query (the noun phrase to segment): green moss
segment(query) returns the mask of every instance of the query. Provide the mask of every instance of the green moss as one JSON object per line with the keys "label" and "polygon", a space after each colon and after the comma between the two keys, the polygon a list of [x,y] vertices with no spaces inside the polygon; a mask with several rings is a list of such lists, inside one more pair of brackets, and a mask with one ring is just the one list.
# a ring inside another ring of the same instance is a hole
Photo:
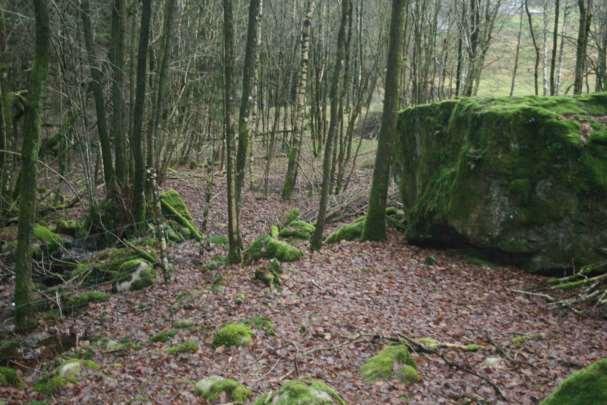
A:
{"label": "green moss", "polygon": [[[607,126],[593,117],[607,115],[607,107],[603,97],[575,97],[469,98],[415,107],[403,111],[399,118],[400,137],[395,152],[395,169],[407,215],[407,236],[412,243],[432,243],[450,246],[471,245],[485,250],[490,249],[533,270],[566,267],[574,260],[579,265],[598,260],[594,247],[606,245],[607,235],[593,230],[596,223],[603,223],[606,219],[605,211],[595,209],[607,195],[607,145],[605,141]],[[582,123],[591,122],[594,131],[589,140],[582,140]]]}
{"label": "green moss", "polygon": [[0,367],[0,386],[11,386],[19,388],[25,386],[22,380],[15,369],[6,367]]}
{"label": "green moss", "polygon": [[18,357],[18,353],[21,346],[20,342],[13,340],[0,340],[0,359],[12,359]]}
{"label": "green moss", "polygon": [[35,224],[33,231],[34,237],[40,242],[47,248],[49,252],[54,252],[63,247],[65,243],[64,239],[59,235],[49,229],[49,228],[39,224]]}
{"label": "green moss", "polygon": [[472,352],[476,352],[480,350],[481,348],[481,346],[477,344],[468,344],[464,346],[465,351]]}
{"label": "green moss", "polygon": [[252,394],[252,393],[247,387],[235,380],[221,377],[219,376],[211,376],[199,381],[195,385],[195,392],[210,403],[219,399],[222,394],[226,394],[231,402],[235,404],[244,404]]}
{"label": "green moss", "polygon": [[260,268],[256,269],[255,274],[255,279],[264,283],[267,287],[274,288],[279,288],[281,285],[281,280],[282,270],[281,263],[276,259],[271,259],[268,265]]}
{"label": "green moss", "polygon": [[100,368],[94,361],[77,359],[72,359],[66,361],[50,374],[42,378],[35,383],[34,388],[37,392],[46,395],[52,395],[69,385],[78,382],[82,370],[83,368],[96,370]]}
{"label": "green moss", "polygon": [[167,218],[177,221],[181,225],[189,230],[195,239],[199,241],[203,241],[203,236],[199,229],[195,224],[192,216],[182,196],[176,190],[169,190],[161,194],[160,198],[161,202],[162,212]]}
{"label": "green moss", "polygon": [[285,381],[277,391],[265,394],[261,396],[255,401],[254,405],[293,405],[297,404],[302,405],[346,405],[347,403],[336,390],[320,380],[312,379],[301,379],[299,380]]}
{"label": "green moss", "polygon": [[223,235],[213,235],[209,236],[208,240],[211,244],[220,246],[224,246],[228,245],[228,240],[227,236]]}
{"label": "green moss", "polygon": [[224,346],[228,347],[237,346],[249,346],[252,342],[253,331],[249,325],[242,323],[230,323],[225,325],[217,331],[214,337],[213,344],[214,347]]}
{"label": "green moss", "polygon": [[120,264],[117,271],[114,276],[115,288],[118,291],[135,291],[144,289],[153,285],[156,278],[156,272],[147,261],[139,258],[135,258],[124,262]]}
{"label": "green moss", "polygon": [[214,271],[219,269],[223,267],[228,264],[228,260],[227,256],[219,255],[217,255],[212,258],[206,263],[205,264],[205,269],[209,271]]}
{"label": "green moss", "polygon": [[100,291],[87,291],[74,295],[68,296],[65,302],[65,308],[72,310],[76,310],[85,307],[91,303],[98,303],[107,301],[111,297],[108,293]]}
{"label": "green moss", "polygon": [[243,323],[257,330],[263,331],[265,333],[269,336],[275,336],[275,329],[273,321],[269,318],[264,316],[257,315],[246,320]]}
{"label": "green moss", "polygon": [[607,403],[607,358],[596,362],[585,368],[574,373],[564,380],[555,391],[547,398],[540,405],[567,405],[571,404],[580,405],[591,405]]}
{"label": "green moss", "polygon": [[165,350],[169,354],[174,355],[186,353],[196,353],[199,349],[199,345],[196,341],[190,340],[170,347]]}
{"label": "green moss", "polygon": [[81,221],[73,219],[63,219],[65,220],[60,220],[56,222],[56,232],[60,234],[68,235],[72,237],[78,238],[82,238],[85,233],[84,225]]}
{"label": "green moss", "polygon": [[287,225],[281,229],[280,228],[279,237],[284,238],[292,238],[306,240],[310,239],[315,230],[315,226],[312,224],[299,219],[295,219]]}
{"label": "green moss", "polygon": [[423,337],[419,339],[418,338],[417,343],[421,344],[427,351],[433,352],[437,351],[440,346],[440,342],[433,338],[429,337]]}
{"label": "green moss", "polygon": [[184,320],[176,320],[173,326],[177,329],[188,330],[194,329],[196,325],[195,324],[192,320],[186,319],[182,319]]}
{"label": "green moss", "polygon": [[284,215],[284,218],[282,222],[283,225],[286,226],[290,224],[294,221],[300,219],[300,215],[301,215],[299,208],[295,208],[290,210]]}
{"label": "green moss", "polygon": [[303,253],[300,249],[269,235],[265,235],[255,240],[243,254],[244,262],[248,264],[260,259],[270,259],[274,258],[282,262],[291,262],[299,260],[303,257]]}
{"label": "green moss", "polygon": [[354,240],[360,240],[363,231],[365,220],[365,216],[360,217],[352,223],[344,225],[338,228],[326,238],[326,243],[337,243],[343,240],[353,241]]}
{"label": "green moss", "polygon": [[408,379],[413,375],[410,369],[405,369],[407,366],[411,368],[416,369],[415,361],[411,358],[408,348],[404,345],[392,345],[387,346],[374,356],[367,360],[362,366],[360,371],[364,378],[370,382],[382,379],[386,380],[394,378],[397,378],[404,382],[412,382]]}
{"label": "green moss", "polygon": [[168,342],[177,335],[177,330],[173,329],[169,329],[160,332],[152,336],[150,339],[151,342],[161,342],[165,343]]}

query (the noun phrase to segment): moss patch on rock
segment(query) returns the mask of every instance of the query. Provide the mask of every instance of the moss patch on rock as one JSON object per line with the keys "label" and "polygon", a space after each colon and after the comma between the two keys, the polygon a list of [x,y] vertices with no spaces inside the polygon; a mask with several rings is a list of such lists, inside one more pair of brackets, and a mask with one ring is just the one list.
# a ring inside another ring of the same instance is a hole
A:
{"label": "moss patch on rock", "polygon": [[572,374],[562,382],[556,390],[547,398],[540,405],[567,405],[571,404],[580,405],[588,405],[603,404],[607,403],[607,357],[594,363],[587,367]]}
{"label": "moss patch on rock", "polygon": [[378,380],[383,380],[398,379],[403,382],[408,383],[418,382],[419,378],[415,362],[411,356],[408,349],[405,345],[391,345],[385,347],[378,353],[366,361],[361,367],[361,373],[365,380],[372,382]]}
{"label": "moss patch on rock", "polygon": [[332,233],[327,237],[326,242],[330,244],[337,243],[344,240],[351,241],[356,240],[360,240],[363,230],[366,217],[362,216],[357,219],[352,223],[343,225],[338,228]]}
{"label": "moss patch on rock", "polygon": [[252,342],[253,332],[250,326],[244,323],[230,323],[225,325],[217,331],[212,342],[214,347],[224,346],[228,347],[249,346]]}
{"label": "moss patch on rock", "polygon": [[292,405],[296,404],[307,405],[346,405],[347,403],[336,390],[327,384],[320,380],[314,379],[302,379],[298,380],[285,381],[277,391],[267,393],[262,395],[255,401],[254,405]]}
{"label": "moss patch on rock", "polygon": [[279,236],[282,238],[292,238],[306,240],[310,239],[315,230],[315,226],[312,224],[299,219],[293,221],[286,226],[280,230]]}
{"label": "moss patch on rock", "polygon": [[252,392],[244,385],[235,380],[214,375],[198,381],[195,385],[195,392],[200,396],[210,403],[219,399],[222,395],[226,395],[228,400],[235,404],[244,404],[249,399],[252,394]]}
{"label": "moss patch on rock", "polygon": [[254,241],[244,253],[243,258],[245,263],[248,264],[261,259],[270,259],[274,258],[281,262],[293,262],[303,258],[303,252],[298,248],[271,235],[264,235]]}
{"label": "moss patch on rock", "polygon": [[[395,169],[407,215],[407,237],[412,243],[442,245],[450,247],[473,246],[494,261],[505,261],[518,264],[533,272],[547,272],[604,261],[599,248],[607,245],[607,228],[600,225],[607,223],[607,210],[602,202],[607,198],[607,125],[598,117],[607,115],[606,94],[579,97],[466,98],[410,108],[400,113],[399,126],[401,134],[394,158]],[[588,137],[583,136],[583,127],[592,128]]]}
{"label": "moss patch on rock", "polygon": [[34,389],[38,392],[45,395],[51,395],[71,384],[77,383],[81,375],[82,369],[89,369],[96,370],[100,368],[94,361],[77,359],[72,359],[64,362],[54,371],[50,374],[42,378],[34,384]]}
{"label": "moss patch on rock", "polygon": [[74,311],[83,308],[87,306],[91,303],[98,303],[107,301],[111,297],[108,293],[101,291],[86,291],[66,297],[64,307],[69,311]]}
{"label": "moss patch on rock", "polygon": [[177,222],[180,225],[188,230],[190,235],[181,235],[188,239],[193,238],[199,241],[203,241],[203,236],[199,228],[195,224],[194,220],[182,196],[176,190],[169,190],[161,193],[160,198],[161,206],[163,215],[167,218]]}
{"label": "moss patch on rock", "polygon": [[156,272],[150,263],[145,260],[138,258],[124,262],[120,265],[117,273],[114,278],[115,283],[114,286],[115,290],[119,292],[130,291],[135,291],[144,289],[153,285],[156,278]]}

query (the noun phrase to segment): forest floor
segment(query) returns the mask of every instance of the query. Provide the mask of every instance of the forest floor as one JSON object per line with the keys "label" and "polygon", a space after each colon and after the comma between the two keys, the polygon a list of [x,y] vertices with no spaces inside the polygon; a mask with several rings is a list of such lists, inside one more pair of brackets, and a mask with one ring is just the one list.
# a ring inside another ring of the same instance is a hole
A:
{"label": "forest floor", "polygon": [[[351,404],[439,404],[494,403],[533,404],[550,392],[565,375],[607,354],[607,321],[550,308],[543,298],[520,293],[546,281],[515,268],[477,264],[461,254],[409,246],[403,235],[391,229],[387,243],[343,242],[306,255],[301,261],[285,265],[282,288],[273,292],[253,279],[254,270],[264,262],[246,266],[226,266],[217,271],[206,270],[206,263],[217,255],[225,255],[224,246],[215,246],[201,257],[199,246],[194,241],[172,247],[170,258],[176,269],[174,282],[166,285],[161,282],[146,290],[117,295],[51,327],[56,329],[78,331],[82,336],[77,344],[83,349],[100,339],[136,342],[129,350],[114,352],[95,351],[92,358],[101,368],[86,372],[80,382],[61,391],[51,401],[55,403],[198,403],[192,383],[214,374],[234,378],[249,386],[257,395],[279,386],[285,380],[301,377],[318,377],[333,386]],[[360,365],[393,339],[404,336],[415,338],[430,336],[444,343],[479,344],[482,348],[476,352],[444,349],[434,354],[414,354],[422,380],[409,386],[393,380],[369,384],[360,377]],[[303,192],[289,204],[279,200],[277,193],[281,178],[272,178],[273,192],[268,200],[247,192],[241,210],[244,245],[266,231],[289,209],[298,206],[302,212],[314,212],[318,199]],[[275,334],[258,331],[250,347],[214,349],[211,343],[215,330],[228,322],[243,320],[262,315],[272,320]],[[206,176],[192,169],[174,172],[166,185],[180,191],[190,203],[193,216],[201,218]],[[0,388],[0,398],[11,404],[44,398],[31,389],[33,382],[54,365],[51,359],[25,371],[26,389]],[[210,213],[209,234],[225,235],[225,196],[222,179],[218,178]],[[195,327],[182,330],[168,343],[150,343],[151,336],[173,327],[178,320],[190,320]],[[200,345],[195,353],[173,355],[166,353],[167,346],[195,339]],[[366,188],[368,172],[354,179]]]}

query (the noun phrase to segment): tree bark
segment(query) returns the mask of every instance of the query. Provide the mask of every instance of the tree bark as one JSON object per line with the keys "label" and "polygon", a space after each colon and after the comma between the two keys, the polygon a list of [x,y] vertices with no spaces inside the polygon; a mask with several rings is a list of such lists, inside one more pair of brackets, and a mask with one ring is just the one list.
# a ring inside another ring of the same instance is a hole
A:
{"label": "tree bark", "polygon": [[301,37],[301,59],[298,83],[297,84],[295,109],[293,113],[292,128],[292,136],[288,156],[288,161],[287,172],[282,192],[282,199],[286,200],[290,199],[295,188],[297,180],[298,169],[303,133],[305,129],[306,105],[306,94],[308,79],[310,52],[310,34],[312,18],[314,7],[314,1],[308,0],[303,25]]}
{"label": "tree bark", "polygon": [[239,212],[236,192],[237,186],[236,181],[234,147],[234,130],[232,117],[234,108],[233,95],[234,61],[234,27],[232,5],[232,0],[223,0],[224,22],[224,124],[226,155],[227,187],[228,213],[228,232],[229,250],[228,259],[230,263],[239,263],[241,260],[241,239],[239,225]]}
{"label": "tree bark", "polygon": [[555,0],[555,16],[553,34],[553,41],[552,54],[550,68],[550,95],[553,96],[557,94],[557,87],[556,68],[558,45],[559,22],[560,16],[560,0]]}
{"label": "tree bark", "polygon": [[103,166],[104,179],[106,184],[106,193],[108,197],[114,196],[115,190],[113,162],[111,143],[108,134],[106,111],[102,87],[103,75],[98,63],[97,64],[91,17],[89,0],[81,0],[81,16],[83,24],[84,40],[87,53],[89,67],[92,80],[91,85],[96,110],[98,135],[101,147],[101,151]]}
{"label": "tree bark", "polygon": [[112,45],[110,52],[110,67],[112,74],[112,118],[110,134],[114,146],[115,174],[117,185],[122,188],[126,186],[128,182],[128,171],[126,155],[125,126],[125,115],[126,106],[124,100],[123,90],[125,83],[125,41],[126,19],[126,7],[125,0],[113,0],[112,9],[112,29],[111,33]]}
{"label": "tree bark", "polygon": [[584,80],[586,72],[586,64],[588,41],[590,31],[592,7],[592,0],[578,0],[579,14],[579,25],[576,55],[574,90],[574,94],[577,95],[582,94],[584,84]]}
{"label": "tree bark", "polygon": [[533,25],[533,21],[531,13],[529,7],[529,0],[525,0],[525,8],[528,19],[529,28],[532,41],[535,52],[534,77],[534,84],[535,96],[539,95],[539,75],[540,53],[540,49],[536,38],[535,31]]}
{"label": "tree bark", "polygon": [[145,183],[145,165],[143,147],[142,131],[145,108],[146,86],[147,58],[152,12],[152,0],[142,0],[143,7],[142,12],[137,65],[136,91],[133,115],[133,125],[131,137],[131,148],[134,162],[133,185],[133,215],[136,228],[140,231],[146,228]]}
{"label": "tree bark", "polygon": [[32,252],[31,248],[36,211],[37,165],[40,142],[41,120],[43,106],[46,93],[46,83],[48,75],[49,52],[50,46],[50,25],[47,0],[34,0],[35,23],[36,27],[35,52],[31,76],[31,81],[28,104],[26,108],[25,127],[23,141],[21,175],[19,186],[19,196],[20,202],[18,232],[18,241],[16,253],[15,276],[15,323],[17,331],[25,331],[33,326],[32,284]]}
{"label": "tree bark", "polygon": [[325,142],[323,161],[323,178],[317,219],[315,231],[311,239],[311,250],[319,250],[322,244],[322,240],[326,218],[326,214],[331,181],[330,175],[331,171],[332,151],[340,117],[338,116],[340,83],[345,54],[345,41],[347,21],[352,5],[351,0],[342,0],[342,13],[337,42],[337,52],[335,65],[331,82],[330,96],[330,120],[329,127]]}
{"label": "tree bark", "polygon": [[250,0],[249,9],[247,40],[243,72],[242,94],[240,106],[238,128],[239,135],[238,140],[238,146],[236,160],[236,198],[238,202],[241,200],[241,195],[244,183],[250,138],[250,113],[253,106],[253,101],[252,94],[255,82],[257,67],[258,39],[258,32],[260,20],[259,10],[261,5],[259,0]]}
{"label": "tree bark", "polygon": [[399,92],[398,79],[401,61],[401,48],[399,40],[402,34],[403,0],[392,0],[392,17],[390,31],[390,37],[385,89],[384,107],[379,137],[368,209],[362,237],[363,240],[384,240],[386,236],[386,224],[385,217],[386,203],[389,184],[391,158],[397,121],[397,112],[399,105]]}

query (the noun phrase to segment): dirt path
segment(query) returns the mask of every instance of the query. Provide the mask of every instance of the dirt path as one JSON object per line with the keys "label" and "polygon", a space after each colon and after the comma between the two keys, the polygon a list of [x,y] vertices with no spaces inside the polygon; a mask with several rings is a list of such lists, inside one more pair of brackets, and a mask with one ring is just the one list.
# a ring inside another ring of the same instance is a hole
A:
{"label": "dirt path", "polygon": [[[401,235],[391,231],[387,244],[349,242],[324,248],[319,254],[307,253],[302,261],[285,266],[282,292],[273,292],[251,279],[256,266],[229,266],[216,273],[205,270],[204,262],[223,251],[220,246],[201,259],[196,245],[190,242],[173,249],[172,259],[177,269],[175,282],[167,287],[161,284],[145,291],[113,296],[109,302],[93,305],[84,313],[66,320],[61,327],[84,331],[90,337],[141,342],[131,350],[114,353],[94,352],[93,358],[102,368],[86,374],[81,383],[62,391],[56,403],[197,403],[191,383],[213,374],[239,379],[258,394],[278,386],[285,379],[309,376],[320,378],[332,385],[352,404],[448,404],[476,402],[534,404],[554,388],[560,378],[579,367],[607,355],[607,322],[596,319],[581,318],[568,311],[551,311],[542,300],[512,291],[534,286],[542,280],[511,268],[477,266],[451,254],[408,246]],[[415,337],[429,336],[446,343],[475,343],[483,346],[479,352],[444,351],[444,358],[433,354],[414,354],[423,380],[409,387],[396,382],[366,384],[359,375],[359,366],[388,342],[383,338],[404,335]],[[226,323],[260,315],[273,320],[275,336],[259,332],[250,348],[215,350],[210,343],[215,329]],[[242,210],[244,237],[249,241],[284,212],[289,206],[276,200],[265,201],[248,194]],[[170,184],[187,196],[195,213],[201,212],[202,188],[190,180],[172,180]],[[149,343],[150,336],[172,327],[176,320],[193,320],[194,329],[180,331],[171,343]],[[200,343],[197,353],[174,356],[165,353],[166,346],[190,339]],[[213,234],[222,234],[223,193],[219,190],[215,198],[211,224]],[[17,402],[35,398],[34,392],[0,390],[0,398],[12,397]],[[500,388],[508,401],[501,401],[490,381]],[[314,202],[301,197],[297,204],[303,209]],[[38,377],[42,368],[26,376],[31,381]],[[429,255],[436,259],[433,265],[424,264]],[[470,370],[484,378],[477,377],[463,370]]]}

